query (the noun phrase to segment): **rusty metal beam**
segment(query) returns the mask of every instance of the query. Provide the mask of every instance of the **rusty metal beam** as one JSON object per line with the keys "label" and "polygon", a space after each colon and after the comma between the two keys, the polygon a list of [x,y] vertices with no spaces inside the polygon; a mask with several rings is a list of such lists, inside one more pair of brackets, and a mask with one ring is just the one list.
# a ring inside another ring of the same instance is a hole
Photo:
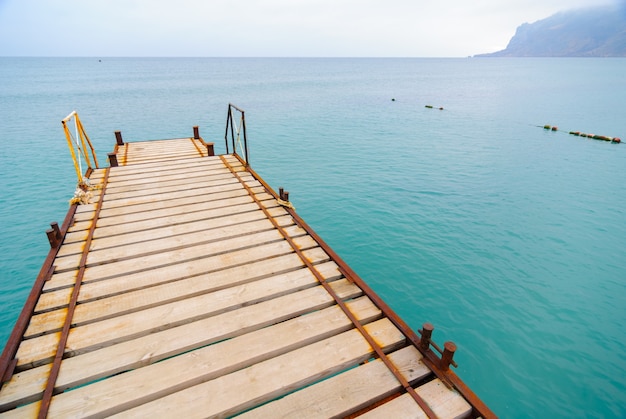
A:
{"label": "rusty metal beam", "polygon": [[56,352],[39,408],[38,418],[43,419],[47,417],[56,382],[61,366],[65,349],[72,323],[73,315],[77,306],[78,298],[85,270],[91,244],[99,215],[101,211],[109,176],[110,168],[106,168],[104,174],[101,193],[96,208],[93,221],[90,226],[81,257],[78,271],[68,307]]}

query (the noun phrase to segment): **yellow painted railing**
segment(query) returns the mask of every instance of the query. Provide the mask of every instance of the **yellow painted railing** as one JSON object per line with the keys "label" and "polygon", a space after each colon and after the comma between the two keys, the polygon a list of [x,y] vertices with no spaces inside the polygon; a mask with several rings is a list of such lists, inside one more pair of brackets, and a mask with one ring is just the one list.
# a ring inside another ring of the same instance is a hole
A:
{"label": "yellow painted railing", "polygon": [[[87,170],[99,168],[94,148],[86,133],[78,115],[76,111],[72,111],[66,118],[62,120],[63,127],[78,178],[78,184],[81,185],[85,183],[84,176]],[[83,161],[86,166],[83,173]],[[73,133],[70,128],[73,128]],[[92,157],[93,159],[93,167],[92,164]],[[67,125],[73,125],[71,127]]]}

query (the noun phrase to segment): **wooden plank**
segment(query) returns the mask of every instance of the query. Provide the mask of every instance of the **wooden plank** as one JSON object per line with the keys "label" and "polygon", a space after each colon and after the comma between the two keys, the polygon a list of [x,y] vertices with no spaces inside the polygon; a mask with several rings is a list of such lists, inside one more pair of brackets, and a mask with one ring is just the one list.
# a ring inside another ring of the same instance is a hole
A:
{"label": "wooden plank", "polygon": [[[53,399],[50,413],[54,415],[82,417],[93,415],[110,415],[154,399],[162,395],[174,392],[240,369],[345,331],[354,327],[337,305],[325,309],[240,336],[141,368],[108,378],[57,396]],[[41,385],[35,385],[39,380],[31,373],[32,377],[17,377],[6,385],[6,389],[0,396],[0,407],[13,407],[20,403],[32,401],[41,390]],[[347,303],[359,321],[365,324],[378,319],[381,313],[366,297]],[[75,362],[77,358],[70,358],[62,364],[58,383],[60,388],[68,388],[83,380],[78,369],[65,366],[69,362]],[[281,335],[281,339],[274,338]]]}
{"label": "wooden plank", "polygon": [[106,217],[133,212],[147,211],[154,209],[166,208],[181,205],[180,200],[187,198],[194,198],[198,201],[200,195],[207,194],[211,194],[214,201],[221,198],[215,194],[229,192],[235,190],[241,190],[241,184],[233,182],[232,183],[224,184],[211,187],[205,187],[201,185],[197,185],[191,188],[181,189],[166,193],[158,194],[151,196],[139,196],[134,198],[120,199],[103,202],[101,217]]}
{"label": "wooden plank", "polygon": [[[334,300],[322,287],[318,286],[252,306],[248,306],[213,317],[159,332],[73,357],[64,359],[58,380],[60,389],[77,386],[122,372],[141,367],[217,342],[246,334],[305,314],[314,312],[334,305]],[[344,281],[335,281],[330,284],[343,299],[355,298],[362,292],[357,287]],[[33,381],[33,377],[43,377],[48,366],[44,365],[30,370],[35,372],[23,371],[13,376],[12,380],[19,380],[23,383]],[[362,299],[347,303],[352,307],[352,304],[362,304]]]}
{"label": "wooden plank", "polygon": [[[178,416],[188,418],[200,418],[216,416],[223,417],[236,414],[286,394],[298,388],[308,385],[365,361],[372,356],[373,350],[358,330],[354,329],[249,367],[161,398],[126,411],[111,417],[133,417]],[[404,343],[405,336],[386,318],[365,326],[368,332],[377,339],[380,345],[388,351]],[[218,393],[220,397],[206,397]]]}
{"label": "wooden plank", "polygon": [[[293,252],[292,248],[286,241],[278,241],[257,246],[254,252],[250,252],[247,248],[234,251],[227,254],[195,259],[191,264],[183,260],[178,263],[161,266],[156,266],[144,271],[133,272],[110,276],[105,268],[98,266],[86,268],[81,289],[81,295],[89,295],[89,298],[95,298],[99,295],[107,295],[113,292],[121,292],[173,281],[193,276],[210,274],[242,264],[250,263],[269,258]],[[46,284],[46,289],[61,288],[74,285],[76,278],[76,270],[54,274]],[[328,260],[328,256],[322,253],[313,255],[310,261],[317,262]]]}
{"label": "wooden plank", "polygon": [[[273,224],[266,218],[262,211],[257,211],[221,217],[217,219],[201,220],[191,223],[179,224],[172,226],[164,225],[158,220],[149,229],[125,234],[92,239],[87,264],[98,264],[121,259],[127,257],[141,257],[146,254],[160,252],[179,247],[193,245],[243,234],[247,234],[274,228]],[[67,245],[63,252],[59,251],[56,263],[61,270],[62,263],[61,258],[81,254],[85,243],[80,242],[75,244]],[[288,225],[293,224],[291,217],[284,217],[281,223]]]}
{"label": "wooden plank", "polygon": [[[291,253],[285,255],[233,267],[225,270],[184,278],[171,278],[173,282],[155,285],[151,283],[141,288],[129,291],[124,285],[126,281],[117,281],[118,288],[111,284],[106,287],[94,287],[94,283],[82,285],[78,300],[77,312],[81,311],[90,304],[98,304],[107,307],[110,316],[141,307],[148,307],[160,301],[174,300],[184,295],[191,296],[204,292],[209,292],[244,283],[273,274],[283,273],[292,270],[298,269],[304,266],[300,258]],[[36,308],[37,313],[59,308],[68,304],[72,288],[65,288],[42,294]],[[335,279],[340,275],[335,264],[330,261],[316,267],[324,274]],[[112,305],[109,298],[112,294],[118,298],[117,305]],[[163,296],[163,300],[158,299],[157,296]],[[105,307],[97,310],[104,311]]]}
{"label": "wooden plank", "polygon": [[[186,259],[191,259],[220,253],[231,252],[243,247],[249,247],[262,244],[283,238],[266,219],[249,224],[240,224],[224,229],[207,230],[204,235],[200,233],[183,237],[178,236],[156,240],[150,242],[151,247],[139,244],[130,244],[124,247],[121,246],[90,252],[87,261],[87,267],[95,267],[99,265],[113,263],[114,265],[106,269],[109,274],[113,273],[117,275],[123,272],[133,272],[137,266],[122,256],[130,254],[135,258],[139,258],[142,265],[146,267],[179,262]],[[77,269],[82,255],[76,253],[64,256],[60,256],[55,259],[55,273]],[[293,223],[291,217],[276,218],[278,224],[287,226]],[[150,253],[128,253],[129,249],[138,246]],[[245,241],[242,234],[250,234],[250,241]],[[160,252],[161,257],[153,253]],[[267,222],[263,226],[262,221]]]}
{"label": "wooden plank", "polygon": [[[97,221],[98,232],[104,227],[117,227],[121,224],[132,224],[138,222],[152,219],[168,217],[171,222],[176,222],[175,215],[178,213],[188,213],[213,210],[251,202],[251,198],[245,191],[239,190],[233,190],[217,194],[217,198],[207,194],[182,199],[178,202],[174,201],[147,207],[142,210],[129,212],[118,211],[106,213]],[[76,223],[69,229],[69,235],[76,231],[84,230],[90,227],[92,219],[76,219]],[[180,211],[182,207],[185,211]],[[101,234],[96,231],[95,234]]]}
{"label": "wooden plank", "polygon": [[[188,297],[184,302],[175,301],[136,312],[129,310],[128,305],[122,305],[127,299],[114,296],[103,302],[81,304],[77,307],[72,320],[72,338],[67,342],[75,351],[108,341],[102,340],[107,338],[114,342],[149,333],[165,327],[170,327],[199,318],[215,315],[242,305],[253,304],[285,294],[316,285],[318,281],[308,269],[300,269],[210,293]],[[33,316],[24,337],[32,337],[43,333],[61,329],[66,315],[65,308]],[[130,313],[111,318],[112,310],[108,307],[115,307],[117,311],[131,311]]]}
{"label": "wooden plank", "polygon": [[[423,398],[436,415],[440,418],[446,418],[459,419],[469,417],[472,409],[468,402],[459,394],[445,385],[438,379],[434,380],[420,387],[416,388],[416,392]],[[386,418],[390,418],[407,419],[412,418],[427,419],[428,417],[409,394],[405,394],[364,414],[360,417],[365,419]]]}
{"label": "wooden plank", "polygon": [[[320,382],[243,414],[239,418],[293,418],[341,417],[354,413],[398,392],[403,387],[393,374],[381,360],[378,359]],[[391,362],[409,383],[424,378],[433,372],[422,363],[422,356],[416,348],[411,345],[388,355]],[[386,418],[393,418],[397,417],[392,415]]]}
{"label": "wooden plank", "polygon": [[139,179],[125,179],[122,181],[113,181],[109,180],[106,191],[109,198],[114,199],[141,194],[145,194],[154,189],[175,186],[191,184],[193,180],[198,181],[198,180],[214,182],[223,181],[228,179],[232,179],[232,175],[226,168],[217,173],[207,174],[201,166],[195,171],[190,171],[170,173],[165,173],[161,172],[158,176],[152,175]]}
{"label": "wooden plank", "polygon": [[[179,304],[175,304],[169,309],[172,311],[163,314],[174,323],[167,323],[163,320],[159,326],[158,321],[148,316],[157,312],[162,313],[162,307],[158,307],[141,312],[144,318],[136,313],[126,316],[71,329],[66,350],[66,357],[94,350],[127,340],[132,339],[167,328],[195,320],[202,317],[203,309],[205,317],[211,315],[212,311],[210,307],[197,307],[199,311],[191,314],[193,317],[185,319],[184,317],[191,310]],[[37,366],[48,362],[55,352],[58,340],[58,333],[52,333],[23,341],[17,351],[18,367],[24,367]],[[341,285],[347,280],[338,280],[334,286]],[[102,334],[114,330],[115,333],[107,336]],[[265,306],[263,302],[254,305],[256,307]],[[271,301],[278,301],[281,297],[270,300]],[[210,318],[221,317],[217,315]],[[299,293],[292,293],[291,296]],[[182,313],[178,313],[179,309]]]}
{"label": "wooden plank", "polygon": [[[128,191],[128,192],[106,192],[106,207],[103,203],[103,208],[109,208],[118,203],[115,201],[129,200],[136,202],[145,202],[141,199],[160,199],[160,196],[178,192],[184,190],[194,190],[200,192],[197,190],[207,188],[218,187],[235,183],[239,185],[238,181],[231,176],[203,178],[195,180],[189,178],[179,180],[175,182],[168,182],[163,184],[159,183],[154,183],[142,189]],[[169,199],[176,199],[175,197]]]}
{"label": "wooden plank", "polygon": [[193,184],[200,181],[209,185],[213,184],[226,183],[232,178],[232,174],[225,169],[216,173],[207,174],[206,171],[198,170],[197,172],[165,173],[161,173],[157,176],[150,176],[146,175],[143,179],[138,180],[132,179],[127,179],[115,181],[109,180],[106,190],[107,196],[111,199],[119,199],[128,196],[135,196],[148,194],[153,189]]}
{"label": "wooden plank", "polygon": [[[130,223],[122,223],[105,226],[98,226],[93,234],[93,239],[98,239],[106,237],[151,229],[155,226],[172,226],[204,220],[208,220],[226,215],[234,215],[252,211],[258,210],[259,206],[246,197],[239,197],[229,201],[235,203],[239,201],[239,204],[224,207],[214,208],[199,211],[195,210],[190,211],[189,208],[185,207],[176,211],[176,209],[162,210],[170,215],[148,218]],[[86,240],[87,230],[69,232],[65,238],[63,247],[72,245],[80,242]],[[274,200],[265,204],[266,207],[278,206]],[[63,254],[71,252],[67,251]]]}
{"label": "wooden plank", "polygon": [[190,173],[185,177],[179,174],[178,179],[173,179],[166,181],[162,181],[158,179],[146,179],[146,182],[142,183],[133,182],[131,186],[118,185],[116,182],[110,182],[112,188],[107,187],[106,192],[107,200],[110,201],[121,199],[138,197],[147,195],[158,194],[185,189],[218,186],[234,182],[232,174],[228,172],[224,172],[223,174],[210,176],[194,176]]}
{"label": "wooden plank", "polygon": [[[145,256],[140,258],[127,259],[109,263],[107,263],[105,267],[97,268],[101,265],[95,264],[89,264],[86,266],[92,268],[92,272],[100,270],[105,273],[105,277],[121,275],[160,266],[177,263],[187,260],[204,257],[210,255],[234,251],[239,249],[282,239],[282,237],[278,231],[274,230],[270,230],[251,234],[245,237],[231,237],[220,241],[204,243],[184,249],[177,249],[167,252]],[[55,272],[61,272],[65,270],[77,269],[80,261],[80,255],[69,256],[56,258],[54,263],[55,267]]]}
{"label": "wooden plank", "polygon": [[206,167],[208,171],[216,169],[220,169],[225,166],[219,157],[202,158],[196,157],[189,157],[187,158],[177,158],[167,162],[149,163],[145,163],[128,166],[120,166],[111,168],[109,176],[111,178],[131,176],[142,175],[175,169],[179,168],[183,169],[189,167],[201,165]]}

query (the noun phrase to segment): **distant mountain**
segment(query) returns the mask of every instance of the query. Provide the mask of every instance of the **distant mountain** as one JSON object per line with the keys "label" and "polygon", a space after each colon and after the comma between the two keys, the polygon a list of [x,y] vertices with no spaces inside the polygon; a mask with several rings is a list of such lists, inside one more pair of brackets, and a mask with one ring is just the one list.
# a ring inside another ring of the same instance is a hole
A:
{"label": "distant mountain", "polygon": [[550,17],[530,24],[525,23],[518,27],[516,33],[510,41],[506,49],[498,52],[477,55],[477,57],[626,57],[626,5],[619,7],[604,7],[588,9],[581,9],[558,13]]}

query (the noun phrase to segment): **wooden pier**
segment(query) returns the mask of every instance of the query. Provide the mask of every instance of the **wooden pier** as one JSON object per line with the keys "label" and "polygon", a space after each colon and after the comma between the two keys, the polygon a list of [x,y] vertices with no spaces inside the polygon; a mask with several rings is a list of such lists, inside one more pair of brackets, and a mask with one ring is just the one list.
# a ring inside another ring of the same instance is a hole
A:
{"label": "wooden pier", "polygon": [[91,195],[88,205],[72,205],[63,225],[48,232],[52,248],[2,356],[3,385],[0,394],[0,417],[229,417],[382,417],[494,417],[492,413],[449,368],[455,345],[447,343],[441,358],[430,342],[429,324],[419,334],[410,330],[368,286],[301,220],[286,199],[275,193],[236,153],[210,157],[212,150],[200,137],[124,143],[120,137],[112,160],[118,166],[95,169],[90,173]]}

